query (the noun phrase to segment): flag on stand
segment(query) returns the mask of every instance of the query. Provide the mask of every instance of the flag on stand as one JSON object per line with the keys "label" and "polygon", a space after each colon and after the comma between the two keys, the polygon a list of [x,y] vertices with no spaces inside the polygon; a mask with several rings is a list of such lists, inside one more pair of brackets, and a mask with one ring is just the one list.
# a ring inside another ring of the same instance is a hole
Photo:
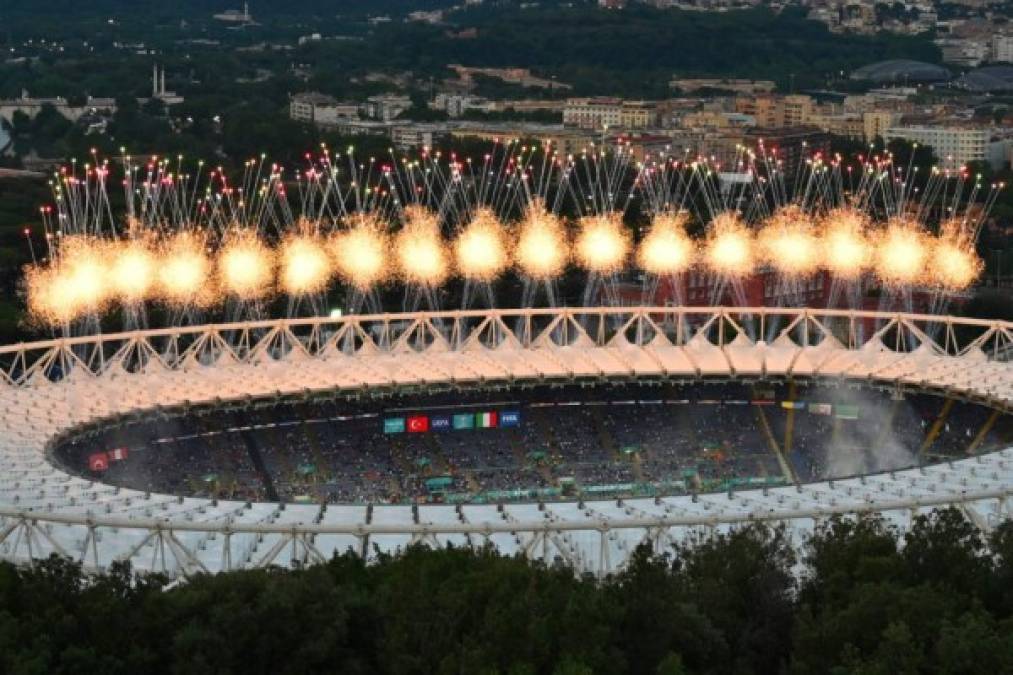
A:
{"label": "flag on stand", "polygon": [[407,430],[411,433],[421,433],[429,431],[429,420],[427,416],[423,415],[418,415],[416,416],[412,416],[407,419]]}
{"label": "flag on stand", "polygon": [[476,413],[475,418],[475,426],[479,428],[493,428],[497,427],[497,412],[483,412],[481,413]]}
{"label": "flag on stand", "polygon": [[385,434],[398,433],[403,433],[405,430],[405,418],[401,417],[396,417],[392,418],[384,418],[384,427],[383,429]]}
{"label": "flag on stand", "polygon": [[834,408],[834,415],[837,419],[848,420],[855,420],[859,419],[859,408],[857,405],[843,404],[837,404]]}
{"label": "flag on stand", "polygon": [[106,453],[100,452],[89,455],[88,462],[89,469],[93,472],[103,472],[109,468],[109,461]]}

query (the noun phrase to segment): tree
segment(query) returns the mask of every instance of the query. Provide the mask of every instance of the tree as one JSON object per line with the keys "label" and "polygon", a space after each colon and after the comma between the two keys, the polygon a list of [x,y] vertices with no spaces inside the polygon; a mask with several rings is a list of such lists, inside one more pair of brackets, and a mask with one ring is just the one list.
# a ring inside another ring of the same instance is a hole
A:
{"label": "tree", "polygon": [[30,116],[20,110],[15,110],[12,115],[10,123],[15,134],[30,134],[32,121]]}
{"label": "tree", "polygon": [[821,611],[829,607],[840,607],[849,601],[852,590],[858,584],[890,582],[896,580],[903,571],[896,534],[879,517],[866,517],[858,520],[835,518],[820,526],[806,544],[804,560],[813,573],[802,581],[799,598],[805,606],[815,611]]}
{"label": "tree", "polygon": [[[893,165],[905,170],[909,167],[916,167],[927,176],[927,172],[939,162],[931,146],[900,139],[894,139],[885,145],[885,149],[893,156]],[[877,149],[882,147],[882,139],[877,139]]]}
{"label": "tree", "polygon": [[164,117],[166,113],[167,109],[166,105],[161,99],[152,97],[147,100],[141,107],[141,111],[146,115],[153,117]]}
{"label": "tree", "polygon": [[61,138],[72,128],[73,124],[52,105],[47,103],[43,105],[31,122],[31,135],[36,139],[51,140],[57,140]]}
{"label": "tree", "polygon": [[[707,618],[722,635],[729,649],[723,658],[729,659],[726,667],[741,672],[776,672],[784,666],[790,653],[790,635],[793,622],[793,598],[795,591],[795,580],[791,571],[796,561],[794,552],[784,528],[771,529],[759,526],[750,526],[694,543],[677,551],[677,563],[681,570],[680,578],[688,598]],[[682,655],[689,661],[690,654],[683,650]]]}
{"label": "tree", "polygon": [[932,583],[966,597],[979,595],[988,570],[989,561],[986,555],[985,542],[979,530],[957,508],[947,508],[918,516],[904,537],[902,556],[906,564],[910,583]]}
{"label": "tree", "polygon": [[680,656],[675,653],[669,652],[659,664],[657,670],[657,675],[686,675],[687,673]]}
{"label": "tree", "polygon": [[992,574],[989,581],[990,585],[985,595],[986,605],[997,618],[1006,619],[1013,617],[1013,521],[1005,521],[995,529],[990,537],[989,546],[992,556]]}
{"label": "tree", "polygon": [[[379,555],[370,565],[351,553],[300,569],[263,569],[195,576],[169,587],[165,576],[134,574],[126,563],[115,563],[103,574],[86,575],[79,563],[58,556],[21,567],[0,561],[0,672],[207,673],[462,673],[532,675],[739,673],[853,674],[1012,672],[1013,636],[1010,631],[1013,525],[997,526],[986,553],[957,511],[943,510],[915,521],[901,548],[896,533],[877,519],[835,519],[817,528],[798,567],[783,531],[756,524],[683,544],[664,555],[639,546],[623,570],[608,578],[580,577],[567,565],[504,557],[491,550],[410,548],[397,556]],[[981,584],[955,583],[962,570],[980,565]],[[794,577],[804,578],[795,593]]]}

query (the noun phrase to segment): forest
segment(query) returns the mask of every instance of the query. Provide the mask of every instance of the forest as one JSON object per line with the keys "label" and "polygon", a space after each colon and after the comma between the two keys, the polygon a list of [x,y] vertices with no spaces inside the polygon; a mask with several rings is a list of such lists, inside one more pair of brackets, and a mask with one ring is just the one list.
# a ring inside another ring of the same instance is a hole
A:
{"label": "forest", "polygon": [[368,564],[351,553],[305,569],[241,571],[171,582],[159,575],[140,575],[117,563],[100,576],[87,576],[75,562],[54,558],[27,567],[0,564],[0,673],[25,673],[430,673],[586,675],[595,674],[906,674],[1013,673],[1013,524],[1006,522],[985,536],[957,509],[945,509],[917,517],[902,535],[878,518],[826,520],[799,548],[784,529],[752,524],[656,553],[643,544],[620,573],[603,578],[579,575],[560,561],[547,565],[486,550],[413,548]]}
{"label": "forest", "polygon": [[[170,4],[100,2],[79,6],[61,1],[64,12],[15,0],[0,8],[0,46],[21,57],[0,65],[0,96],[15,96],[26,86],[38,95],[146,95],[153,56],[168,68],[171,87],[188,96],[214,91],[220,98],[233,99],[249,92],[280,98],[300,82],[292,79],[293,66],[308,79],[304,84],[337,96],[362,95],[372,88],[360,78],[368,73],[409,74],[419,83],[450,76],[448,64],[497,67],[524,67],[572,86],[572,94],[659,98],[670,95],[668,83],[673,75],[771,78],[784,87],[820,87],[846,79],[849,70],[881,59],[906,58],[938,62],[941,54],[927,34],[915,36],[833,34],[821,23],[806,19],[804,9],[791,7],[776,12],[765,7],[722,13],[658,9],[637,2],[620,12],[599,9],[594,2],[488,2],[456,9],[434,24],[403,19],[412,8],[440,8],[441,2],[372,3],[319,0],[292,6],[253,2],[250,6],[257,23],[238,29],[210,18],[230,4],[190,0]],[[315,33],[322,39],[299,44],[298,38]],[[257,69],[271,73],[270,80],[257,81]]]}

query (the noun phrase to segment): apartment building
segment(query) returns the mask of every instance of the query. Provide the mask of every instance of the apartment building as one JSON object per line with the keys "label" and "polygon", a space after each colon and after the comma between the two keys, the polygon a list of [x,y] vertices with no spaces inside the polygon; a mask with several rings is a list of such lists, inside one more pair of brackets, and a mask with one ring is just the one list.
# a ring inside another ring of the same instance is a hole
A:
{"label": "apartment building", "polygon": [[960,168],[970,162],[985,161],[990,132],[982,128],[960,125],[913,125],[911,126],[892,126],[885,131],[884,138],[888,141],[899,139],[930,146],[943,168],[952,169]]}
{"label": "apartment building", "polygon": [[574,126],[586,129],[599,129],[612,128],[635,129],[653,127],[657,122],[657,106],[653,102],[641,101],[624,101],[618,98],[575,98],[568,99],[563,109],[563,123],[567,126]]}

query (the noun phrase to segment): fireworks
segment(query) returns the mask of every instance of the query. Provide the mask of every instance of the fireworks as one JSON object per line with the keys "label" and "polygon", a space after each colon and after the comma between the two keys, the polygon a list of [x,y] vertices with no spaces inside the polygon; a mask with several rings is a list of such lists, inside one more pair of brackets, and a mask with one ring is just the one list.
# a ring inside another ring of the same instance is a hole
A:
{"label": "fireworks", "polygon": [[62,275],[68,280],[74,304],[83,313],[94,311],[101,307],[109,298],[110,289],[106,283],[105,275],[108,268],[109,246],[88,237],[73,237],[65,240],[62,245],[60,266]]}
{"label": "fireworks", "polygon": [[169,304],[177,307],[198,306],[206,304],[214,298],[213,290],[210,285],[211,263],[205,251],[205,243],[203,237],[188,231],[172,236],[163,244],[159,258],[158,279],[159,295]]}
{"label": "fireworks", "polygon": [[711,224],[704,251],[704,259],[708,268],[716,274],[731,277],[739,277],[749,274],[754,268],[754,246],[752,233],[737,215],[730,212],[725,212],[718,215]]}
{"label": "fireworks", "polygon": [[623,226],[621,215],[614,213],[583,217],[580,222],[580,232],[575,243],[575,251],[581,266],[591,272],[602,274],[613,273],[622,269],[626,261],[630,245],[628,234]]}
{"label": "fireworks", "polygon": [[758,234],[757,241],[760,256],[764,262],[772,266],[778,273],[787,278],[796,278],[808,276],[814,273],[821,262],[819,243],[814,233],[808,216],[797,206],[789,206],[781,209],[772,216]]}
{"label": "fireworks", "polygon": [[678,274],[686,271],[694,263],[695,249],[694,242],[686,235],[685,224],[689,217],[682,213],[671,214],[667,213],[654,217],[651,230],[641,243],[637,253],[637,262],[642,269],[653,274]]}
{"label": "fireworks", "polygon": [[297,235],[287,238],[283,243],[279,252],[279,279],[281,288],[289,295],[298,296],[325,291],[333,275],[332,262],[324,245],[320,238],[312,235]]}
{"label": "fireworks", "polygon": [[844,208],[834,210],[828,213],[823,223],[822,242],[824,251],[823,258],[826,267],[836,278],[851,281],[859,278],[870,265],[872,261],[872,251],[866,236],[868,220],[864,215],[854,209]]}
{"label": "fireworks", "polygon": [[[951,179],[934,172],[925,187],[914,190],[885,164],[874,163],[854,182],[835,164],[811,163],[808,176],[792,186],[749,156],[742,159],[742,179],[719,187],[707,162],[682,163],[654,157],[639,169],[629,189],[621,178],[633,165],[619,149],[613,166],[605,149],[577,160],[547,153],[540,170],[527,154],[506,155],[499,170],[490,156],[473,183],[464,181],[464,163],[440,161],[439,154],[389,165],[349,160],[347,171],[338,171],[329,156],[290,179],[279,166],[250,162],[242,179],[234,183],[218,170],[210,171],[203,190],[162,159],[138,166],[125,159],[126,207],[120,222],[105,185],[109,170],[63,171],[54,179],[56,204],[42,209],[48,263],[27,269],[28,301],[33,318],[68,332],[95,326],[102,312],[116,304],[130,328],[147,325],[146,303],[166,305],[172,321],[196,308],[226,307],[230,320],[264,311],[256,302],[280,292],[294,299],[326,292],[336,277],[353,288],[348,309],[384,311],[376,286],[394,278],[405,285],[405,305],[441,308],[438,289],[456,271],[464,278],[463,307],[476,300],[496,306],[490,284],[514,264],[523,284],[521,304],[534,305],[542,291],[550,304],[566,300],[553,283],[573,260],[586,272],[584,302],[621,303],[628,290],[617,276],[634,258],[643,276],[644,299],[669,291],[678,300],[680,280],[660,281],[696,269],[706,273],[713,300],[727,287],[735,299],[744,299],[744,278],[773,269],[781,285],[776,302],[803,302],[799,282],[825,269],[829,279],[828,306],[836,307],[841,298],[856,307],[873,278],[884,286],[883,305],[902,300],[908,304],[917,285],[942,309],[950,295],[971,285],[983,269],[974,246],[994,196],[931,182]],[[623,220],[634,197],[655,217],[635,252]],[[930,236],[925,218],[939,211],[934,204],[916,202],[918,194],[951,195],[939,237]],[[691,212],[715,214],[701,240],[691,238],[686,228]],[[472,215],[448,242],[441,227],[445,214],[455,222],[461,213]],[[287,302],[289,314],[320,310],[319,302]],[[519,207],[523,213],[517,225],[502,223],[495,214],[512,214]],[[560,212],[587,213],[576,222],[563,222]],[[390,218],[400,215],[400,229],[391,235]],[[771,217],[761,217],[772,204],[776,209]],[[874,230],[873,217],[887,220]]]}
{"label": "fireworks", "polygon": [[454,242],[454,250],[457,267],[463,276],[469,279],[486,282],[493,280],[500,275],[509,263],[507,244],[501,224],[492,212],[485,209],[480,209]]}
{"label": "fireworks", "polygon": [[236,231],[227,235],[226,241],[219,255],[217,269],[223,291],[241,300],[254,300],[270,293],[274,270],[274,253],[258,238],[250,232]]}
{"label": "fireworks", "polygon": [[876,273],[884,284],[893,286],[912,285],[924,280],[926,276],[926,266],[930,252],[930,242],[918,223],[904,217],[898,217],[890,220],[883,231],[879,232],[876,237]]}
{"label": "fireworks", "polygon": [[410,206],[405,209],[405,226],[397,235],[395,241],[395,251],[400,270],[405,280],[411,284],[434,286],[440,285],[449,275],[449,268],[446,251],[440,235],[438,219],[434,214],[420,207]]}
{"label": "fireworks", "polygon": [[157,260],[147,240],[139,239],[115,243],[112,247],[109,281],[112,285],[112,293],[126,305],[141,303],[150,298],[154,292],[157,279]]}
{"label": "fireworks", "polygon": [[29,303],[30,312],[37,321],[57,325],[65,324],[81,317],[99,312],[110,298],[110,287],[105,282],[106,272],[109,268],[109,248],[107,244],[86,236],[65,237],[61,243],[59,258],[54,265],[46,269],[36,270],[28,275]]}
{"label": "fireworks", "polygon": [[972,250],[948,241],[941,240],[935,243],[933,255],[932,280],[946,290],[955,291],[963,290],[972,284],[979,275],[982,268],[982,263]]}
{"label": "fireworks", "polygon": [[369,290],[388,276],[387,263],[387,254],[389,243],[380,220],[366,215],[357,215],[354,219],[351,229],[337,234],[331,239],[330,247],[337,271],[345,281],[360,290]]}
{"label": "fireworks", "polygon": [[[362,292],[390,277],[389,249],[405,282],[432,288],[446,282],[451,270],[451,253],[465,279],[488,282],[500,276],[510,262],[509,236],[493,212],[480,209],[449,247],[442,239],[436,214],[418,207],[408,207],[403,228],[391,243],[381,219],[362,213],[351,218],[351,228],[325,239],[303,227],[273,248],[255,232],[238,228],[227,231],[217,252],[211,252],[202,233],[190,229],[157,241],[145,235],[122,241],[80,236],[64,237],[51,266],[29,268],[27,275],[30,312],[38,322],[59,326],[101,312],[114,300],[126,308],[156,300],[177,309],[209,306],[227,297],[246,302],[267,297],[277,289],[293,297],[326,291],[336,274]],[[943,294],[967,288],[978,276],[983,265],[974,252],[973,234],[957,220],[944,223],[939,237],[931,238],[917,220],[896,216],[874,235],[866,235],[868,219],[858,211],[843,207],[826,214],[818,234],[804,215],[794,209],[782,209],[762,226],[756,238],[740,216],[726,211],[713,220],[697,261],[698,244],[685,232],[686,213],[665,213],[655,217],[635,256],[640,267],[652,275],[681,274],[698,264],[715,274],[738,279],[757,270],[757,262],[772,265],[784,278],[802,278],[824,267],[837,279],[853,281],[872,268],[883,285],[896,288],[926,283]],[[561,220],[548,212],[531,208],[519,225],[515,264],[529,280],[546,281],[561,275],[569,258]],[[580,264],[592,274],[611,274],[624,268],[631,246],[618,213],[582,218],[574,249]]]}
{"label": "fireworks", "polygon": [[941,224],[939,237],[933,242],[931,254],[933,262],[931,269],[931,279],[933,283],[948,291],[960,291],[971,285],[980,274],[983,266],[974,249],[972,238],[966,231],[962,223],[957,220],[951,220]]}
{"label": "fireworks", "polygon": [[28,292],[28,309],[32,319],[44,325],[65,325],[77,318],[80,310],[72,282],[57,266],[46,268],[29,268],[26,277]]}
{"label": "fireworks", "polygon": [[568,253],[562,223],[557,217],[536,205],[527,211],[520,227],[516,253],[516,263],[521,272],[530,279],[545,280],[560,276],[568,260]]}

